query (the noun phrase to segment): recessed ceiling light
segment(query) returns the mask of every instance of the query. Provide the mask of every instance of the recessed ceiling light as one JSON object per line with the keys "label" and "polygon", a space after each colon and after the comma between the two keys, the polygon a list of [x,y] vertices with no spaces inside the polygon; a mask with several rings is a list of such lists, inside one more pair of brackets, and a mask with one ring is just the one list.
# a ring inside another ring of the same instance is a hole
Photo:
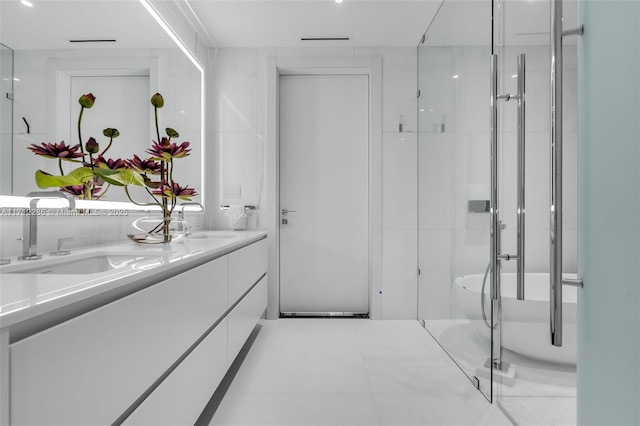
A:
{"label": "recessed ceiling light", "polygon": [[33,3],[29,2],[31,1],[25,0],[21,0],[21,3],[25,6],[29,7],[33,7]]}
{"label": "recessed ceiling light", "polygon": [[514,74],[510,77],[513,78],[517,78],[518,75],[516,74]]}
{"label": "recessed ceiling light", "polygon": [[342,0],[335,0],[336,3],[341,3],[344,1]]}
{"label": "recessed ceiling light", "polygon": [[352,37],[346,36],[338,36],[320,37],[310,36],[306,36],[299,39],[302,41],[350,41]]}
{"label": "recessed ceiling light", "polygon": [[454,74],[452,78],[455,79],[459,78],[459,76],[457,73],[455,76]]}

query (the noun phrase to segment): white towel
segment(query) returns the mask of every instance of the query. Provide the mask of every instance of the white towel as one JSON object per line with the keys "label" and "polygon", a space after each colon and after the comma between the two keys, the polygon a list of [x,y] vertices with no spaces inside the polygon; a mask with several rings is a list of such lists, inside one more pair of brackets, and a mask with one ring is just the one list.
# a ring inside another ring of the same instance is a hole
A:
{"label": "white towel", "polygon": [[235,204],[237,205],[230,205],[225,214],[228,218],[233,219],[239,219],[246,216],[245,210],[245,206],[243,205],[239,205]]}
{"label": "white towel", "polygon": [[225,214],[229,221],[229,225],[231,229],[241,230],[246,228],[246,214],[244,205],[230,205]]}

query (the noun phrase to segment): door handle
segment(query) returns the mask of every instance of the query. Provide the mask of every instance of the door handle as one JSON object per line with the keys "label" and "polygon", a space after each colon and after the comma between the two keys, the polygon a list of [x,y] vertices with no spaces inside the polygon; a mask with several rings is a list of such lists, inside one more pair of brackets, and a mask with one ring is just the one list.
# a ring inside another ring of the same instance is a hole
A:
{"label": "door handle", "polygon": [[[525,54],[520,54],[517,58],[518,80],[517,95],[508,94],[498,95],[498,84],[497,80],[498,72],[497,54],[492,55],[490,71],[491,123],[491,198],[490,202],[491,222],[491,263],[493,267],[493,273],[491,291],[493,300],[498,299],[500,283],[500,273],[499,260],[517,260],[517,300],[524,300],[525,281],[524,277],[525,257],[525,139],[525,80],[526,58]],[[498,204],[498,131],[497,127],[498,113],[497,106],[498,100],[510,101],[512,99],[517,100],[517,236],[517,255],[501,254],[500,223]]]}
{"label": "door handle", "polygon": [[562,179],[563,160],[562,155],[563,144],[562,135],[563,124],[562,109],[562,71],[563,63],[562,38],[566,35],[582,35],[583,27],[570,30],[563,31],[562,16],[563,9],[562,0],[553,0],[551,7],[551,159],[551,165],[550,248],[551,259],[550,264],[550,322],[551,342],[553,346],[561,347],[563,343],[563,332],[562,315],[563,302],[562,285],[571,285],[582,289],[583,285],[582,279],[562,279],[562,272],[563,267],[562,250],[563,236],[562,231],[562,220],[563,216],[562,195],[563,184]]}
{"label": "door handle", "polygon": [[281,213],[284,217],[285,216],[289,213],[297,212],[295,210],[283,209],[282,208]]}

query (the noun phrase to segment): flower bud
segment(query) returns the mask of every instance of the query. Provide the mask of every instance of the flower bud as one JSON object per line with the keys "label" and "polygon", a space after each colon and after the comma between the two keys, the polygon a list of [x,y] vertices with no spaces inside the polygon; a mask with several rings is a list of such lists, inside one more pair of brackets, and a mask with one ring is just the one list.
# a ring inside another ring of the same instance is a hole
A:
{"label": "flower bud", "polygon": [[155,93],[151,98],[151,104],[156,108],[162,108],[164,104],[164,100],[161,94],[159,93]]}
{"label": "flower bud", "polygon": [[110,138],[117,138],[120,134],[118,130],[114,128],[107,128],[103,130],[103,135]]}
{"label": "flower bud", "polygon": [[99,145],[97,141],[92,137],[86,142],[85,146],[86,150],[91,154],[93,154],[98,153],[99,149]]}
{"label": "flower bud", "polygon": [[179,133],[175,130],[171,128],[166,128],[166,134],[171,138],[177,138],[179,137]]}
{"label": "flower bud", "polygon": [[95,100],[95,96],[93,94],[89,93],[90,94],[85,94],[80,97],[78,101],[81,106],[85,108],[91,108],[94,104]]}

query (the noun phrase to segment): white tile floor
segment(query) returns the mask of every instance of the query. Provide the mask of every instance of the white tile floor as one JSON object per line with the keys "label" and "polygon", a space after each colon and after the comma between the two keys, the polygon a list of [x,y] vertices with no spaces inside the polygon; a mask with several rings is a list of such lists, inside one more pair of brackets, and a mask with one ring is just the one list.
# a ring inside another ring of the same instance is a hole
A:
{"label": "white tile floor", "polygon": [[346,319],[281,319],[262,322],[262,328],[210,423],[211,426],[234,425],[250,426],[265,425],[287,426],[328,425],[374,425],[512,425],[503,413],[484,398],[417,321],[381,321]]}

